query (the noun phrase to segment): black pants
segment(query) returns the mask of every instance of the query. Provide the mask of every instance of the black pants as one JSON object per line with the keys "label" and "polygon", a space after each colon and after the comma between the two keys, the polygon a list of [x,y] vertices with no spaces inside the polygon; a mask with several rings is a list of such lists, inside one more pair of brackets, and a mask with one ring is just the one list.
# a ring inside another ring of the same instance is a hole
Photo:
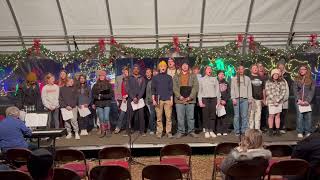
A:
{"label": "black pants", "polygon": [[83,117],[79,116],[78,119],[79,129],[82,130],[87,130],[88,127],[89,115],[85,117]]}
{"label": "black pants", "polygon": [[284,130],[282,129],[286,128],[285,125],[286,118],[288,110],[289,109],[282,109],[282,111],[280,115],[280,129]]}
{"label": "black pants", "polygon": [[217,128],[215,126],[216,116],[216,112],[217,98],[202,98],[202,101],[205,105],[206,106],[202,108],[203,118],[203,126],[206,130],[213,131]]}
{"label": "black pants", "polygon": [[[135,121],[134,124],[138,125],[139,123],[139,129],[140,133],[144,133],[145,131],[145,123],[144,112],[144,108],[141,108],[137,110],[133,111],[131,104],[132,100],[129,99],[127,103],[127,132],[131,129],[133,129],[132,123],[132,119],[136,120]],[[130,127],[132,128],[129,128]]]}
{"label": "black pants", "polygon": [[[203,125],[202,110],[202,109],[197,103],[195,106],[194,114],[195,124],[195,128],[201,131],[202,131],[203,127],[204,129]],[[198,100],[197,101],[198,103]]]}
{"label": "black pants", "polygon": [[217,117],[216,124],[216,133],[222,133],[220,134],[227,133],[228,133],[228,125],[226,115],[225,115],[221,117]]}
{"label": "black pants", "polygon": [[268,106],[264,106],[262,107],[261,118],[261,128],[262,130],[269,127],[267,125],[268,113]]}

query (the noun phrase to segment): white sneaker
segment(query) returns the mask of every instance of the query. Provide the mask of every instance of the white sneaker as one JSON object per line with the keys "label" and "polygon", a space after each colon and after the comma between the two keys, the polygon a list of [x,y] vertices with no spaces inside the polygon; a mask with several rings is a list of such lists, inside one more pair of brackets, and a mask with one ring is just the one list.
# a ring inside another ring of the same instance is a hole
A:
{"label": "white sneaker", "polygon": [[312,134],[308,133],[304,136],[307,137],[308,137]]}
{"label": "white sneaker", "polygon": [[217,137],[217,136],[214,132],[210,132],[210,136],[213,138]]}
{"label": "white sneaker", "polygon": [[80,135],[81,136],[87,136],[88,134],[87,130],[81,130]]}
{"label": "white sneaker", "polygon": [[300,133],[298,133],[297,137],[299,138],[303,138],[303,135]]}
{"label": "white sneaker", "polygon": [[227,136],[228,134],[227,133],[223,133],[223,136]]}
{"label": "white sneaker", "polygon": [[286,131],[284,130],[280,130],[281,135],[282,134],[286,134]]}
{"label": "white sneaker", "polygon": [[68,133],[66,137],[66,139],[68,139],[72,138],[72,134],[70,133]]}
{"label": "white sneaker", "polygon": [[203,128],[203,132],[206,132],[205,128]]}
{"label": "white sneaker", "polygon": [[76,140],[80,140],[80,137],[78,133],[75,133],[75,138]]}
{"label": "white sneaker", "polygon": [[221,133],[217,133],[217,136],[221,136],[222,134]]}
{"label": "white sneaker", "polygon": [[205,138],[210,138],[210,136],[209,132],[205,132]]}

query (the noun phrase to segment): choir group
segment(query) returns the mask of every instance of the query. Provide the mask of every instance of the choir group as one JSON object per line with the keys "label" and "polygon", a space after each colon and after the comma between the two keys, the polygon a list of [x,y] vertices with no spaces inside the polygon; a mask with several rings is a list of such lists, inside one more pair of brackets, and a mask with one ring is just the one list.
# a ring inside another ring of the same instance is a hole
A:
{"label": "choir group", "polygon": [[[312,127],[312,102],[315,92],[315,83],[312,79],[308,65],[301,65],[298,74],[293,81],[290,74],[286,72],[284,63],[279,62],[277,67],[268,74],[262,64],[253,64],[250,69],[250,73],[245,73],[245,67],[241,65],[237,68],[236,76],[227,81],[224,71],[217,71],[214,78],[212,69],[209,65],[203,68],[204,75],[200,75],[200,67],[194,66],[192,70],[187,59],[183,61],[181,67],[177,69],[174,61],[171,57],[168,61],[161,61],[155,69],[147,68],[145,74],[141,74],[139,65],[135,64],[131,70],[127,67],[123,67],[121,75],[116,77],[114,87],[107,78],[105,70],[98,71],[96,83],[91,88],[87,83],[86,74],[77,73],[73,79],[68,76],[66,71],[62,70],[57,81],[53,74],[49,73],[44,77],[45,87],[39,88],[36,75],[32,72],[27,75],[26,82],[20,85],[17,94],[19,100],[17,106],[21,110],[29,112],[44,110],[49,112],[48,128],[61,128],[61,118],[68,133],[66,138],[72,138],[72,130],[76,139],[83,135],[88,135],[87,128],[89,121],[93,121],[100,129],[101,137],[109,137],[112,133],[117,134],[124,129],[126,135],[132,130],[132,122],[142,136],[149,134],[161,138],[165,135],[169,138],[180,138],[186,135],[194,137],[200,137],[195,131],[195,124],[203,131],[205,138],[213,138],[228,134],[228,126],[226,115],[230,109],[226,107],[229,101],[233,106],[234,118],[233,125],[235,136],[243,133],[248,129],[266,130],[269,136],[280,136],[286,126],[285,121],[288,108],[288,102],[290,91],[294,95],[297,112],[296,119],[297,134],[299,138],[310,135]],[[110,113],[111,105],[114,101],[118,104],[119,116],[114,128],[110,122]],[[68,113],[72,115],[67,119],[64,113]],[[144,118],[146,110],[149,118]],[[98,118],[91,119],[93,113]]]}

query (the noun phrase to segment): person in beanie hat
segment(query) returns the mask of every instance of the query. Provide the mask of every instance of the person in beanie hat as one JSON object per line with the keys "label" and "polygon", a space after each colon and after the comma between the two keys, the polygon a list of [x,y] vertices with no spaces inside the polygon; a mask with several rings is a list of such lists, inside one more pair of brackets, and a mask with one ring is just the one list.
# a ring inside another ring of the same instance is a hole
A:
{"label": "person in beanie hat", "polygon": [[131,125],[131,121],[134,116],[138,117],[133,119],[138,120],[137,124],[139,124],[139,128],[141,136],[145,136],[145,125],[144,112],[144,108],[133,110],[131,103],[134,102],[132,103],[138,104],[140,100],[143,100],[144,92],[145,94],[146,84],[145,79],[144,77],[140,75],[140,68],[138,64],[133,65],[133,73],[129,78],[128,82],[126,86],[126,90],[128,94],[127,107],[127,133],[130,131],[129,126]]}
{"label": "person in beanie hat", "polygon": [[173,98],[173,84],[172,77],[166,73],[167,67],[166,61],[162,61],[158,64],[159,74],[157,75],[153,78],[151,86],[152,90],[152,98],[153,104],[155,107],[157,119],[157,132],[156,134],[158,138],[162,138],[163,124],[162,118],[163,116],[163,112],[165,113],[166,119],[166,133],[168,137],[168,138],[172,138],[172,123],[171,118],[172,114]]}
{"label": "person in beanie hat", "polygon": [[[269,126],[268,135],[271,136],[274,134],[280,136],[280,129],[279,131],[280,125],[280,114],[282,110],[284,99],[286,92],[286,85],[285,81],[282,80],[280,74],[281,73],[279,69],[273,69],[271,72],[271,78],[267,81],[265,86],[266,100],[266,104],[268,105],[269,113],[268,122]],[[275,134],[273,131],[273,124],[275,118],[275,124],[276,130]]]}
{"label": "person in beanie hat", "polygon": [[47,150],[42,148],[33,151],[28,159],[27,164],[28,171],[34,180],[51,180],[53,177],[53,166],[54,162],[53,155]]}
{"label": "person in beanie hat", "polygon": [[18,100],[17,106],[19,109],[23,109],[28,112],[32,112],[43,111],[44,109],[41,98],[40,89],[39,85],[37,82],[37,77],[35,73],[33,72],[31,72],[27,74],[26,78],[26,82],[20,86],[19,87],[17,94]]}
{"label": "person in beanie hat", "polygon": [[[190,72],[188,61],[186,58],[182,63],[181,72],[173,77],[173,90],[175,97],[176,109],[177,113],[178,125],[178,131],[176,135],[176,138],[180,138],[186,133],[193,137],[197,138],[199,136],[195,134],[194,129],[195,122],[194,117],[194,108],[196,101],[197,94],[199,87],[198,80],[196,76]],[[188,128],[186,131],[185,128],[186,124],[185,123],[185,116],[187,119]]]}
{"label": "person in beanie hat", "polygon": [[93,87],[92,90],[93,102],[97,109],[97,113],[99,118],[100,124],[101,134],[100,138],[102,138],[107,135],[108,138],[111,134],[111,130],[110,132],[111,126],[109,116],[110,112],[111,104],[113,97],[113,91],[112,87],[110,83],[106,78],[106,73],[104,70],[100,70],[99,72],[98,70],[98,79],[96,83]]}

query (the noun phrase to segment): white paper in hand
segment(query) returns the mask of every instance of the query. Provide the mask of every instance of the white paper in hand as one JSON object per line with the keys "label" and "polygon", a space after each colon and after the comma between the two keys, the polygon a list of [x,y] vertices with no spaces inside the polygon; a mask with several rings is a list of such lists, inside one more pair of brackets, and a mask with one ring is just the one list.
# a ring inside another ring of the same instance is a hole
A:
{"label": "white paper in hand", "polygon": [[85,117],[91,114],[91,110],[90,112],[89,108],[85,107],[81,108],[78,108],[79,115],[82,117]]}
{"label": "white paper in hand", "polygon": [[128,111],[127,110],[127,100],[125,103],[123,100],[120,106],[120,110],[124,112]]}
{"label": "white paper in hand", "polygon": [[133,111],[143,108],[145,105],[143,98],[139,99],[139,100],[137,104],[135,104],[132,100],[131,104]]}
{"label": "white paper in hand", "polygon": [[222,117],[222,116],[226,115],[226,111],[224,106],[218,104],[216,107],[216,113],[218,117]]}
{"label": "white paper in hand", "polygon": [[311,112],[312,110],[311,105],[305,106],[298,105],[299,111],[300,113]]}
{"label": "white paper in hand", "polygon": [[70,111],[65,108],[61,108],[61,112],[63,120],[65,121],[69,120],[73,118],[73,113],[71,109]]}
{"label": "white paper in hand", "polygon": [[20,109],[19,118],[20,120],[25,121],[26,112],[25,111],[21,111]]}
{"label": "white paper in hand", "polygon": [[27,113],[25,117],[25,123],[27,127],[46,127],[47,125],[48,118],[48,114],[46,113],[41,114],[33,113]]}
{"label": "white paper in hand", "polygon": [[269,114],[275,114],[283,112],[282,111],[282,105],[270,105],[268,106]]}

